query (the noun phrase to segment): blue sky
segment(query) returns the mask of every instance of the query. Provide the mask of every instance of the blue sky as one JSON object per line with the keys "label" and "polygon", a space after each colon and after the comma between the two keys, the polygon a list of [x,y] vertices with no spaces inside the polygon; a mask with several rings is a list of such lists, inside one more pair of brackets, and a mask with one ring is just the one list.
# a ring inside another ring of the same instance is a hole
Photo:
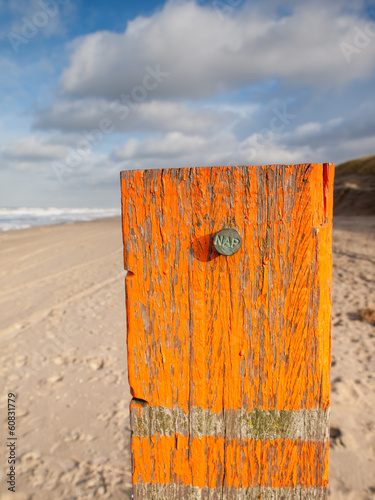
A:
{"label": "blue sky", "polygon": [[339,163],[348,159],[375,153],[375,3],[358,0],[251,1],[239,0],[140,2],[53,0],[0,0],[0,206],[115,207],[119,205],[119,171],[125,169],[160,168],[213,165],[329,162]]}

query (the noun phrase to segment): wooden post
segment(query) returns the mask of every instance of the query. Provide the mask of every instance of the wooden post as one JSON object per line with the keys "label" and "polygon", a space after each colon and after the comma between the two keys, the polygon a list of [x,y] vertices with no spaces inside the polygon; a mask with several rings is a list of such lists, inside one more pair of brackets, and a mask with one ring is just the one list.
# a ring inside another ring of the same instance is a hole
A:
{"label": "wooden post", "polygon": [[[332,164],[303,164],[299,165],[251,166],[125,171],[121,173],[124,244],[125,248],[127,329],[129,381],[133,398],[131,408],[133,489],[135,500],[190,499],[327,499],[329,434],[331,285],[331,229],[334,168]],[[222,255],[214,248],[214,236],[223,228],[235,228],[243,240],[235,255]]]}

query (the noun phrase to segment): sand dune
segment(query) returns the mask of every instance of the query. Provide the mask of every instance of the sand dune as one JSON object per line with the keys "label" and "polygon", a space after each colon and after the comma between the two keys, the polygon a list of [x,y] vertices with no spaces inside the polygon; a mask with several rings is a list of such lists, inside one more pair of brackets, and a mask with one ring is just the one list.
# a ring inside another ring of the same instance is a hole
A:
{"label": "sand dune", "polygon": [[375,155],[347,161],[336,167],[335,176],[334,207],[334,215],[375,215]]}
{"label": "sand dune", "polygon": [[355,174],[362,175],[368,175],[375,176],[375,155],[371,155],[349,160],[336,166],[336,179],[343,175]]}
{"label": "sand dune", "polygon": [[[5,443],[7,392],[17,393],[17,494],[6,493],[3,464],[0,491],[0,499],[90,499],[94,498],[123,499],[130,498],[129,406],[130,396],[126,367],[125,320],[121,230],[119,218],[86,223],[30,229],[0,234],[1,365],[0,374],[3,388],[0,401],[2,443]],[[375,217],[336,217],[334,227],[333,348],[332,379],[332,445],[330,467],[330,499],[368,500],[375,497],[375,378],[374,374],[375,327],[359,318],[358,311],[366,307],[375,307]],[[1,449],[1,463],[6,465],[6,448],[4,444]]]}

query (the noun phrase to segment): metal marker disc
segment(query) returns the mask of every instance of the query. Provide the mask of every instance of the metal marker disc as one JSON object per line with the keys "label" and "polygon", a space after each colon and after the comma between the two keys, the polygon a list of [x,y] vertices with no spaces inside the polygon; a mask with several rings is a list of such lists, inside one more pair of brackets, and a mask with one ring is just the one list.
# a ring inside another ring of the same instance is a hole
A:
{"label": "metal marker disc", "polygon": [[218,253],[227,256],[233,255],[235,253],[240,249],[242,243],[242,239],[239,233],[235,229],[231,228],[225,228],[216,233],[214,239],[213,244]]}

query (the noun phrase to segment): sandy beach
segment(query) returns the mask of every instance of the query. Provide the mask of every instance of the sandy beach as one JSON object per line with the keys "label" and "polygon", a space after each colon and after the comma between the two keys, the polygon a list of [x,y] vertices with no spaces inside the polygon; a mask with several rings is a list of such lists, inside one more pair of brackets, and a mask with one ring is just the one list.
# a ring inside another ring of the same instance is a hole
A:
{"label": "sandy beach", "polygon": [[[131,397],[127,380],[123,253],[120,218],[83,223],[36,228],[0,233],[0,254],[1,352],[0,375],[2,391],[0,395],[1,435],[1,473],[0,500],[89,499],[96,498],[131,499],[129,404]],[[334,264],[332,330],[330,496],[332,500],[366,500],[375,499],[375,326],[361,319],[359,313],[366,307],[375,308],[375,216],[341,217],[334,218],[333,254]],[[16,393],[17,479],[16,494],[7,492],[6,408],[8,393]]]}

